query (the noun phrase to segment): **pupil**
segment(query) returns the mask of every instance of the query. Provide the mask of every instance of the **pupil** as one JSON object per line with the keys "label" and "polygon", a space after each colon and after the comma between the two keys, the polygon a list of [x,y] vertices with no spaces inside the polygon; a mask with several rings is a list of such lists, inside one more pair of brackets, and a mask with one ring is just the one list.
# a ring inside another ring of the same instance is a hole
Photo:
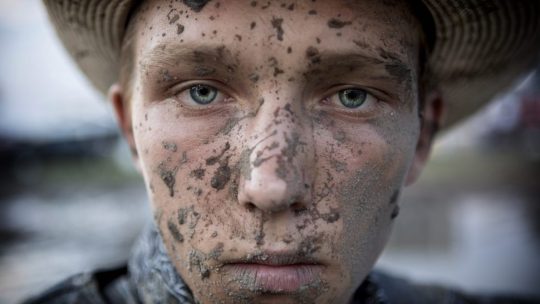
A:
{"label": "pupil", "polygon": [[208,88],[204,87],[200,88],[199,89],[199,94],[203,95],[205,96],[209,94],[209,92]]}
{"label": "pupil", "polygon": [[346,107],[351,108],[355,108],[359,107],[365,102],[366,96],[367,93],[365,91],[358,89],[346,89],[348,90],[343,90],[339,92],[339,97],[342,104]]}
{"label": "pupil", "polygon": [[202,105],[206,105],[209,104],[214,101],[218,93],[216,89],[210,86],[202,85],[196,85],[191,88],[190,91],[191,98],[197,103]]}
{"label": "pupil", "polygon": [[358,98],[359,94],[356,93],[358,92],[350,91],[348,93],[348,98],[350,99],[354,99]]}

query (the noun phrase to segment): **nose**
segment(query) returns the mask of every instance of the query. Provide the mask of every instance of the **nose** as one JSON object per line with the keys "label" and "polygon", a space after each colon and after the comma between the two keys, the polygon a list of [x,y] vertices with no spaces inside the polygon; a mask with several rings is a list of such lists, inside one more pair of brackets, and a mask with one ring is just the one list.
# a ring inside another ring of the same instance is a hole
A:
{"label": "nose", "polygon": [[314,159],[314,149],[311,132],[311,127],[302,114],[300,106],[295,110],[291,104],[280,105],[266,102],[261,107],[251,122],[251,126],[248,143],[247,170],[243,170],[239,185],[238,198],[240,203],[249,209],[257,208],[264,212],[279,212],[287,210],[299,211],[307,208],[311,203],[311,183],[313,179]]}

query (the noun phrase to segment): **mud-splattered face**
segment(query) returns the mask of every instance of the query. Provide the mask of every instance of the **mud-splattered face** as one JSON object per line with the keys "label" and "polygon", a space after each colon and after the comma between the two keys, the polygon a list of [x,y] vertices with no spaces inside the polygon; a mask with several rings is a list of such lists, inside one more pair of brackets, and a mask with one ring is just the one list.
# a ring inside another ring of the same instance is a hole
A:
{"label": "mud-splattered face", "polygon": [[204,303],[346,303],[371,269],[386,242],[393,218],[397,215],[396,201],[415,156],[420,127],[418,115],[418,27],[406,6],[397,1],[213,1],[194,10],[180,1],[155,1],[145,3],[136,17],[134,81],[128,119],[132,126],[139,165],[147,185],[159,228],[173,263],[199,300]]}

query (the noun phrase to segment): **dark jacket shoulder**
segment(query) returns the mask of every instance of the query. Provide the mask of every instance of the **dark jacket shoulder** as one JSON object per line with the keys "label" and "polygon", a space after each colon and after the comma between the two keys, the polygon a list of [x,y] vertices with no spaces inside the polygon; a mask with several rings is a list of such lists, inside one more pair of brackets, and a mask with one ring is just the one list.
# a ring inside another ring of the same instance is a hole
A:
{"label": "dark jacket shoulder", "polygon": [[118,268],[104,271],[98,271],[90,273],[83,273],[72,276],[59,283],[40,294],[25,301],[23,304],[70,304],[74,303],[87,304],[139,303],[137,299],[136,294],[128,279],[128,273],[126,265]]}
{"label": "dark jacket shoulder", "polygon": [[527,298],[522,296],[487,294],[472,294],[456,289],[434,285],[417,283],[376,271],[372,275],[374,280],[378,283],[380,290],[384,291],[387,303],[403,303],[426,304],[434,303],[455,304],[535,304],[540,303],[538,299]]}

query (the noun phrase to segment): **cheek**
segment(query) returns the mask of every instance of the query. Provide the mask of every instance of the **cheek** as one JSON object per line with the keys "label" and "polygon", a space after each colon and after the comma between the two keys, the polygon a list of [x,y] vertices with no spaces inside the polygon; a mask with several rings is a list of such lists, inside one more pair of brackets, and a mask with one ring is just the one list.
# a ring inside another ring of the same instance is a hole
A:
{"label": "cheek", "polygon": [[[319,209],[332,210],[339,210],[340,218],[339,234],[340,234],[342,266],[349,274],[353,285],[359,283],[371,269],[386,242],[392,223],[392,212],[394,208],[391,201],[392,195],[401,188],[406,173],[413,154],[415,145],[413,129],[397,121],[393,124],[386,123],[352,124],[337,120],[326,119],[316,131],[317,165],[319,169],[316,196]],[[399,129],[403,129],[400,136]]]}
{"label": "cheek", "polygon": [[[252,231],[244,228],[246,224],[241,221],[231,202],[236,202],[238,176],[240,175],[241,150],[244,145],[241,133],[245,128],[240,113],[232,112],[219,115],[200,117],[185,117],[173,102],[147,106],[140,106],[133,116],[135,141],[139,152],[144,179],[156,214],[163,214],[158,224],[165,233],[173,237],[174,228],[169,230],[169,220],[178,224],[182,210],[192,208],[199,216],[196,229],[192,231],[181,231],[185,240],[185,233],[189,234],[188,241],[198,247],[205,247],[207,242],[211,248],[220,238],[230,237],[220,231]],[[226,223],[227,229],[222,229]],[[178,230],[186,229],[181,226]]]}

